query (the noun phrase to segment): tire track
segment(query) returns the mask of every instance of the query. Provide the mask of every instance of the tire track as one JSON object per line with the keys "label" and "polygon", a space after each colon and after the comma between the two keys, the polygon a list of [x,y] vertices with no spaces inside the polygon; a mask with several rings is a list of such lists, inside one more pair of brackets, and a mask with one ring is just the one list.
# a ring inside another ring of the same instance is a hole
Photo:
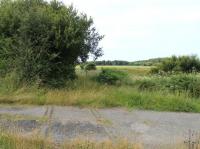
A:
{"label": "tire track", "polygon": [[47,116],[49,108],[48,106],[47,106],[46,110],[43,116],[43,117]]}
{"label": "tire track", "polygon": [[[116,141],[116,140],[118,137],[118,135],[114,134],[113,131],[112,131],[106,126],[104,125],[106,124],[101,123],[101,121],[103,121],[108,120],[104,118],[97,109],[90,109],[90,111],[95,118],[98,123],[100,120],[100,125],[105,129],[105,131],[109,138],[110,139],[114,141]],[[111,124],[109,127],[114,130],[115,128],[115,126],[114,128]]]}
{"label": "tire track", "polygon": [[47,125],[44,132],[45,137],[48,138],[49,136],[50,130],[53,120],[52,116],[53,118],[54,106],[51,106],[49,111],[47,108],[47,111],[46,115],[48,118],[48,120],[46,124]]}
{"label": "tire track", "polygon": [[[44,128],[46,125],[47,125],[46,122],[38,129],[38,131],[36,133],[37,136],[42,135],[43,126]],[[48,118],[48,114],[49,108],[48,105],[45,109],[45,111],[42,117],[42,119],[44,119]],[[44,129],[46,129],[45,127]],[[44,126],[44,125],[45,125],[45,126]]]}
{"label": "tire track", "polygon": [[49,135],[50,127],[52,122],[52,118],[54,110],[54,108],[52,105],[51,107],[47,106],[45,111],[42,117],[42,119],[47,119],[47,121],[41,126],[36,134],[38,137],[40,135],[45,137],[46,139]]}
{"label": "tire track", "polygon": [[[44,113],[43,118],[48,118],[48,120],[45,124],[44,128],[43,129],[44,130],[43,134],[45,138],[48,138],[50,133],[50,129],[52,125],[53,120],[54,106],[48,107],[50,106],[47,106],[46,111]],[[55,142],[53,148],[55,149],[59,149],[60,148],[60,144],[57,142]],[[40,134],[42,130],[42,127],[40,130]],[[41,147],[44,148],[44,146]]]}

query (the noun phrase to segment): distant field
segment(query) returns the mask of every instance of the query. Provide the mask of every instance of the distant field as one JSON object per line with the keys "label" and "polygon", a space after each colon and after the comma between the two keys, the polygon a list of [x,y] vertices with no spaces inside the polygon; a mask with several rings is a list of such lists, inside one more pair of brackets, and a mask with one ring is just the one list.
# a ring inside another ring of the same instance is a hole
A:
{"label": "distant field", "polygon": [[97,66],[97,68],[109,68],[122,69],[147,69],[152,67],[149,66],[121,66],[123,65],[117,66],[113,66],[103,65],[105,66],[101,65],[103,66]]}
{"label": "distant field", "polygon": [[111,69],[115,69],[125,71],[131,74],[135,74],[144,75],[148,73],[150,71],[151,67],[147,66],[97,66],[98,69],[104,68]]}
{"label": "distant field", "polygon": [[[113,69],[127,72],[128,73],[131,75],[132,74],[136,74],[143,75],[148,74],[152,67],[150,66],[109,66],[103,65],[105,66],[97,66],[97,70],[106,69]],[[76,70],[80,70],[80,67],[79,66],[75,67],[78,69]]]}

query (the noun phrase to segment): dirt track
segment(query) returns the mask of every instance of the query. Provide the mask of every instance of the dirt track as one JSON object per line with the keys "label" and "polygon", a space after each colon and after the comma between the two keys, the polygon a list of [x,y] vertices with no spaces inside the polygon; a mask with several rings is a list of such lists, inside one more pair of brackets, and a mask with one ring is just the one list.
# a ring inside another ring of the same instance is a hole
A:
{"label": "dirt track", "polygon": [[108,139],[115,140],[119,138],[126,138],[131,141],[139,142],[143,143],[147,146],[152,146],[162,144],[174,144],[174,143],[187,141],[188,133],[190,129],[196,132],[200,131],[200,114],[184,113],[161,112],[143,111],[136,111],[138,110],[129,111],[125,109],[114,108],[112,109],[83,109],[72,107],[44,106],[40,107],[28,106],[25,107],[21,106],[0,106],[0,126],[7,130],[14,131],[19,131],[23,134],[30,134],[34,133],[48,137],[53,139],[58,142],[61,142],[67,139],[73,139],[78,137],[86,139],[100,140],[106,140]]}

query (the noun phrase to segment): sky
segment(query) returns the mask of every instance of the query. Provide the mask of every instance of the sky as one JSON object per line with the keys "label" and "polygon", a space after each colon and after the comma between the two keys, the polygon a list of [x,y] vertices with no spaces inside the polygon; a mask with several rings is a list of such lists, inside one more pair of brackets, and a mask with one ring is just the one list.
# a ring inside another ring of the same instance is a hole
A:
{"label": "sky", "polygon": [[105,55],[98,60],[123,60],[132,61],[148,59],[150,58],[165,57],[173,55],[191,55],[195,54],[200,56],[200,0],[61,0],[67,5],[72,4],[81,12],[85,13],[93,18],[95,26],[100,34],[106,35],[99,45],[103,48],[104,54]]}

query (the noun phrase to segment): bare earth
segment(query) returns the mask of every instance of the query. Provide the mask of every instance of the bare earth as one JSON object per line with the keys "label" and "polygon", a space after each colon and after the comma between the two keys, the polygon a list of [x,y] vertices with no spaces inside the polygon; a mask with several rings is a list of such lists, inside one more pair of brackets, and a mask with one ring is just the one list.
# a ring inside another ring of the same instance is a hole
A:
{"label": "bare earth", "polygon": [[68,139],[81,138],[100,141],[111,139],[111,140],[115,140],[121,138],[125,138],[131,141],[139,142],[150,148],[163,144],[167,145],[174,144],[178,142],[183,142],[187,140],[189,130],[193,130],[196,132],[200,132],[200,114],[186,113],[160,112],[131,110],[117,108],[109,109],[94,109],[84,108],[84,109],[73,107],[44,106],[37,107],[31,106],[8,106],[2,105],[0,108],[0,125],[4,130],[8,130],[13,131],[24,134],[36,134],[51,138],[58,142],[64,141]]}

